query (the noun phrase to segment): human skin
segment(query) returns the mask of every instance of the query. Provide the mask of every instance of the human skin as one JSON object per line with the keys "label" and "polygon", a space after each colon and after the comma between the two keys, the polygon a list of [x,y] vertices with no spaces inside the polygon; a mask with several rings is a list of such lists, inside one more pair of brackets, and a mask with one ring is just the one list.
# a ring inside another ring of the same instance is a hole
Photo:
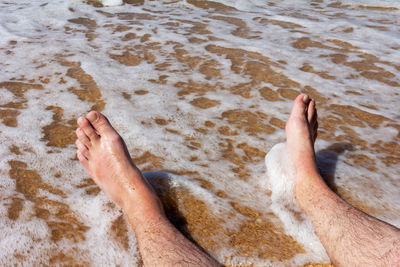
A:
{"label": "human skin", "polygon": [[314,147],[318,125],[315,104],[307,95],[301,94],[294,101],[291,114],[286,125],[286,134],[287,140],[286,147],[294,164],[296,172],[295,185],[295,197],[303,211],[310,216],[316,233],[327,252],[334,266],[400,266],[400,230],[351,206],[332,191],[325,183],[319,173],[316,162]]}
{"label": "human skin", "polygon": [[[291,114],[286,124],[287,150],[290,155],[296,169],[295,190],[295,197],[303,211],[311,217],[315,231],[335,266],[400,266],[400,231],[395,227],[368,215],[348,204],[333,192],[325,183],[318,171],[314,148],[314,143],[317,137],[318,122],[315,101],[311,100],[307,95],[301,94],[294,101]],[[102,114],[92,110],[85,116],[78,119],[79,127],[76,132],[78,138],[76,142],[78,158],[88,173],[109,198],[122,208],[132,229],[134,230],[145,266],[219,266],[219,263],[187,239],[168,221],[163,210],[162,204],[145,178],[132,161],[124,141]]]}
{"label": "human skin", "polygon": [[78,119],[79,128],[75,131],[78,138],[76,142],[78,158],[90,176],[109,198],[117,204],[123,210],[130,225],[136,236],[143,262],[145,266],[221,266],[218,262],[185,237],[170,223],[165,214],[161,203],[151,186],[133,162],[130,156],[124,141],[111,125],[105,116],[98,112],[92,111],[85,116]]}

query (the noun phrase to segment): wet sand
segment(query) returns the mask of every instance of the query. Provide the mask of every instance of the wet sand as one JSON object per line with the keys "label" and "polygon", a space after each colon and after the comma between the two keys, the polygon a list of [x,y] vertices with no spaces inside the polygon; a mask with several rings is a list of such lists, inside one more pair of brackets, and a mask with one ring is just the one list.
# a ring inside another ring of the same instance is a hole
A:
{"label": "wet sand", "polygon": [[[8,150],[2,153],[2,193],[2,213],[7,217],[9,230],[19,224],[29,226],[30,220],[42,226],[45,234],[23,233],[35,243],[49,245],[31,249],[40,255],[37,264],[89,266],[93,255],[88,253],[92,227],[90,217],[81,212],[79,205],[102,198],[101,206],[109,223],[103,228],[115,248],[133,254],[138,265],[140,261],[134,238],[118,208],[106,200],[96,185],[85,175],[74,154],[76,118],[91,109],[105,112],[126,139],[134,161],[142,171],[164,171],[177,176],[147,175],[165,205],[169,217],[182,232],[226,265],[258,265],[269,261],[287,264],[297,255],[307,253],[299,242],[286,233],[277,215],[268,209],[270,192],[258,186],[257,179],[265,179],[264,156],[275,143],[284,141],[284,125],[292,100],[302,91],[317,100],[320,119],[320,168],[330,187],[347,201],[361,210],[387,220],[398,221],[399,207],[384,199],[384,183],[400,189],[400,180],[395,176],[400,162],[398,107],[393,110],[383,104],[389,96],[395,104],[400,83],[397,47],[391,47],[392,61],[386,55],[366,53],[366,47],[333,37],[329,32],[324,36],[315,36],[307,23],[297,24],[286,18],[315,21],[348,15],[347,10],[379,12],[380,16],[388,15],[387,20],[365,19],[366,26],[380,33],[400,27],[399,22],[391,20],[397,8],[334,3],[327,6],[321,1],[312,1],[309,7],[314,13],[281,9],[280,14],[285,20],[250,13],[253,24],[276,27],[291,36],[290,47],[299,55],[307,53],[326,62],[290,62],[288,57],[268,55],[238,45],[226,46],[211,23],[224,23],[232,37],[249,42],[265,38],[263,32],[248,25],[250,20],[234,16],[238,9],[215,2],[189,0],[184,8],[188,10],[205,10],[200,19],[186,20],[174,15],[176,2],[164,3],[166,9],[162,10],[140,1],[125,1],[125,4],[141,8],[140,13],[103,8],[97,1],[88,1],[87,8],[94,9],[94,13],[85,13],[70,6],[71,14],[77,13],[63,28],[65,38],[78,34],[86,39],[87,52],[70,48],[45,55],[43,63],[38,56],[28,63],[35,69],[28,69],[13,77],[10,66],[19,64],[11,61],[2,67],[8,73],[0,79],[0,88],[10,93],[10,101],[2,102],[0,108],[2,147]],[[123,83],[126,73],[103,74],[115,82],[101,80],[102,73],[85,62],[89,49],[102,52],[93,56],[99,61],[106,57],[111,70],[115,65],[122,69],[146,65],[152,67],[143,72],[147,87]],[[10,58],[38,40],[13,40],[0,49],[0,53]],[[186,43],[160,38],[159,32],[170,31],[184,38]],[[16,250],[11,258],[26,263],[30,249]],[[390,93],[379,99],[379,92],[371,92],[366,83],[376,84]],[[101,50],[100,36],[109,36],[112,47]],[[356,29],[345,27],[331,30],[341,32],[342,36],[352,35]],[[160,27],[142,31],[150,21],[160,21]],[[154,137],[138,143],[134,136],[153,135]],[[141,111],[141,103],[151,103],[155,108]],[[353,184],[343,185],[353,177],[340,177],[354,172]],[[329,88],[342,87],[339,91],[325,91],[324,82]],[[338,156],[342,167],[335,173]],[[354,81],[367,89],[353,88]],[[156,111],[158,102],[165,109],[161,112]],[[357,101],[350,105],[345,97]],[[368,101],[369,92],[376,101]],[[379,139],[372,136],[376,132],[380,133]],[[165,95],[168,103],[161,102]],[[33,136],[24,139],[31,131]],[[278,4],[271,2],[271,9]],[[214,9],[206,15],[208,8]],[[308,262],[317,266],[319,262]]]}

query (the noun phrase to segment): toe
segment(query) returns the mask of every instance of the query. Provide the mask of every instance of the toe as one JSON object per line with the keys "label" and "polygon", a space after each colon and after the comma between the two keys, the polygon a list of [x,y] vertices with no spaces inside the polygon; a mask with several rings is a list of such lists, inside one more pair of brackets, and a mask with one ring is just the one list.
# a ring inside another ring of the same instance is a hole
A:
{"label": "toe", "polygon": [[77,157],[78,159],[85,168],[87,171],[88,167],[88,159],[82,154],[80,150],[77,150]]}
{"label": "toe", "polygon": [[96,141],[99,137],[99,135],[97,134],[95,129],[88,120],[84,117],[80,117],[78,120],[78,124],[81,129],[83,130],[84,134],[88,137],[90,141]]}
{"label": "toe", "polygon": [[313,126],[314,129],[315,127],[318,128],[318,118],[317,109],[315,109],[314,114],[312,118],[311,122]]}
{"label": "toe", "polygon": [[309,102],[309,98],[308,95],[304,94],[301,94],[294,100],[291,113],[291,116],[299,116],[304,117]]}
{"label": "toe", "polygon": [[91,124],[96,130],[100,135],[100,136],[110,134],[115,133],[115,131],[111,125],[108,120],[104,115],[99,112],[95,111],[90,111],[86,116],[86,117]]}
{"label": "toe", "polygon": [[318,123],[317,121],[314,127],[313,136],[313,141],[315,142],[317,138],[318,134]]}
{"label": "toe", "polygon": [[85,145],[81,143],[79,139],[77,139],[75,143],[77,147],[79,152],[87,159],[89,158],[89,151]]}
{"label": "toe", "polygon": [[308,120],[310,127],[313,131],[317,129],[318,127],[318,120],[317,109],[315,107],[315,103],[314,105],[313,112],[311,111],[309,115],[308,113]]}
{"label": "toe", "polygon": [[307,109],[307,118],[310,125],[311,125],[315,122],[312,120],[315,120],[314,116],[316,115],[315,101],[314,100],[310,100],[312,101],[309,101]]}
{"label": "toe", "polygon": [[76,133],[77,136],[80,142],[83,144],[89,149],[91,146],[92,145],[89,139],[82,129],[81,128],[77,128]]}

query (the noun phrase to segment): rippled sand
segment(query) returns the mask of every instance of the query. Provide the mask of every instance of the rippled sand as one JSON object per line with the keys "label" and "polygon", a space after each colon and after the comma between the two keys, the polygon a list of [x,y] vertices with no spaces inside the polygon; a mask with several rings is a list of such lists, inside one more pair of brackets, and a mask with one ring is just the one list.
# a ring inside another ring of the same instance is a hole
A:
{"label": "rippled sand", "polygon": [[302,265],[318,261],[294,238],[288,234],[278,216],[270,210],[270,190],[261,186],[260,180],[266,179],[264,157],[273,144],[284,141],[284,127],[293,98],[303,91],[316,99],[320,120],[319,140],[317,146],[320,169],[332,189],[357,208],[400,227],[399,169],[400,159],[399,136],[400,71],[399,10],[395,4],[382,6],[353,3],[314,1],[296,3],[271,1],[259,7],[198,0],[153,2],[125,0],[122,7],[102,7],[100,2],[55,1],[51,3],[34,1],[28,4],[2,2],[0,6],[3,38],[0,48],[0,130],[1,150],[0,186],[3,241],[0,263],[23,262],[35,265],[87,265],[140,263],[136,242],[117,207],[109,202],[83,170],[76,158],[74,150],[76,118],[92,109],[104,112],[126,140],[135,163],[144,171],[163,171],[171,174],[147,173],[165,205],[171,219],[185,234],[226,265]]}

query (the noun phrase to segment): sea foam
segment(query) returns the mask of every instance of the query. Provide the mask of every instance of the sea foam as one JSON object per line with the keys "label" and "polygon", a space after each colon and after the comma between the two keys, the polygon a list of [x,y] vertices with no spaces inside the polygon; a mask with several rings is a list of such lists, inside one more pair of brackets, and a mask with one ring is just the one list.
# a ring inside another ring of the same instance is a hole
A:
{"label": "sea foam", "polygon": [[[295,176],[295,172],[293,164],[286,149],[285,143],[279,143],[272,148],[266,156],[265,161],[267,172],[266,171],[265,187],[271,190],[271,197],[272,203],[270,207],[279,217],[283,223],[285,230],[299,242],[300,242],[308,253],[308,260],[314,262],[329,263],[329,259],[323,246],[314,231],[311,220],[301,209],[298,205],[294,195]],[[305,257],[300,254],[296,256],[299,261]]]}
{"label": "sea foam", "polygon": [[[86,3],[93,1],[33,0],[28,2],[12,1],[0,2],[0,116],[0,230],[5,238],[0,243],[0,264],[49,265],[72,259],[97,266],[105,264],[127,266],[140,262],[135,237],[126,224],[118,224],[121,213],[93,184],[76,158],[74,143],[75,120],[93,108],[100,108],[125,140],[131,154],[141,170],[169,171],[170,186],[186,192],[198,203],[203,203],[211,217],[223,218],[218,222],[209,223],[219,232],[203,230],[199,238],[216,258],[227,265],[284,266],[302,265],[312,261],[326,262],[326,257],[305,216],[303,222],[292,214],[297,210],[291,185],[290,163],[281,144],[267,155],[267,166],[263,163],[265,154],[273,145],[284,141],[284,124],[289,114],[293,96],[305,91],[317,100],[320,129],[316,149],[321,169],[345,199],[372,215],[399,227],[400,187],[398,160],[399,85],[399,1],[342,1],[342,5],[324,1],[281,1],[215,0],[219,5],[201,6],[201,1],[145,1],[140,5],[125,4],[118,6],[97,8]],[[279,249],[271,255],[262,254],[279,243],[256,250],[269,235],[268,228],[290,237],[305,250],[306,254],[284,255]],[[37,191],[22,191],[17,177],[23,178],[23,173],[36,180]],[[213,236],[224,239],[222,248],[214,248]],[[203,226],[205,222],[193,220],[192,228]],[[243,228],[255,230],[243,237]],[[122,1],[103,1],[113,5]],[[196,211],[188,209],[186,214]]]}
{"label": "sea foam", "polygon": [[101,0],[102,4],[105,6],[111,6],[109,7],[115,6],[119,6],[123,4],[123,1],[121,0]]}

